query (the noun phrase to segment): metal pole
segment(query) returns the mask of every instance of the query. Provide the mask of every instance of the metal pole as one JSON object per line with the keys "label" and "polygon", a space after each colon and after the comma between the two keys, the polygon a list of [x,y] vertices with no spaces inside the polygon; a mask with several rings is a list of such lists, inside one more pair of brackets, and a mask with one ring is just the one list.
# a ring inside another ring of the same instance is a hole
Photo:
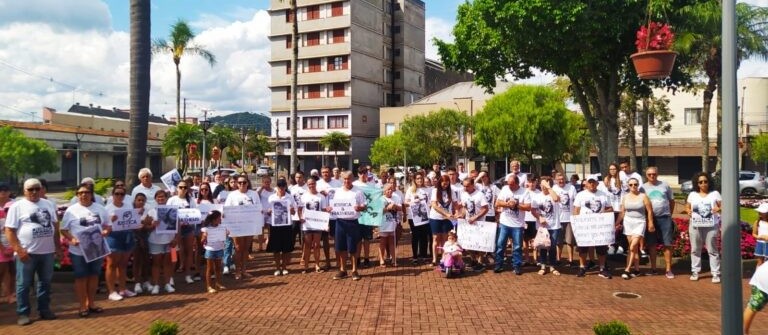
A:
{"label": "metal pole", "polygon": [[79,184],[82,179],[81,178],[81,164],[80,160],[81,150],[81,140],[84,136],[86,134],[76,133],[75,133],[77,144],[76,152],[77,156],[76,160],[77,170],[77,177],[76,184]]}
{"label": "metal pole", "polygon": [[743,334],[742,316],[742,274],[740,248],[740,238],[738,186],[738,145],[737,82],[736,78],[737,64],[735,0],[722,1],[722,107],[723,111],[722,124],[722,183],[722,244],[721,267],[722,271],[721,302],[721,334]]}
{"label": "metal pole", "polygon": [[241,164],[243,171],[244,173],[245,171],[245,143],[247,135],[244,126],[241,130],[242,145],[241,150]]}

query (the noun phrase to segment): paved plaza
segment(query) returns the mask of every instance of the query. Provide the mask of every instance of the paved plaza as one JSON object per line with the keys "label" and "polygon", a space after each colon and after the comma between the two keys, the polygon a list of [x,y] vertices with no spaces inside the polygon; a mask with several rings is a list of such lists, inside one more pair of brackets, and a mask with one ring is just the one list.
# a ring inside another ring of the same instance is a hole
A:
{"label": "paved plaza", "polygon": [[[585,278],[577,278],[574,270],[564,270],[562,276],[538,275],[536,267],[526,267],[522,276],[515,276],[511,270],[497,275],[491,271],[448,279],[428,266],[401,265],[397,268],[369,268],[362,270],[362,281],[332,280],[333,272],[300,274],[297,252],[289,276],[273,277],[270,254],[260,252],[252,263],[254,278],[235,282],[231,276],[224,277],[227,290],[213,294],[204,293],[204,283],[187,285],[177,276],[177,293],[131,298],[118,302],[108,301],[103,293],[98,297],[106,312],[83,319],[78,318],[72,283],[54,283],[53,307],[60,319],[53,321],[37,321],[26,327],[16,327],[15,305],[0,305],[0,333],[41,335],[146,334],[150,323],[157,318],[179,322],[182,334],[412,334],[592,334],[591,327],[596,321],[624,320],[635,334],[718,334],[720,329],[720,286],[711,283],[707,273],[699,282],[690,282],[686,268],[677,269],[678,276],[672,280],[659,276],[622,280],[617,269],[612,280],[602,279],[592,272]],[[758,315],[753,326],[753,334],[768,334],[767,313]],[[398,249],[402,264],[410,253],[410,246],[403,243],[410,237],[405,233]],[[624,299],[613,297],[614,292],[640,293],[639,299]],[[745,278],[744,298],[748,294]]]}

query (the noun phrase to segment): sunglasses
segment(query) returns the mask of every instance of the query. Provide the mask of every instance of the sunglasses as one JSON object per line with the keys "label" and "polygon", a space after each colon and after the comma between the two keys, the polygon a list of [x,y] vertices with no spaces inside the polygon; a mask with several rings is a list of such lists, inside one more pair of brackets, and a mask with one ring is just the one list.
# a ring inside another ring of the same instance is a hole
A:
{"label": "sunglasses", "polygon": [[88,191],[80,191],[82,192],[77,192],[77,195],[84,195],[91,194],[94,192]]}
{"label": "sunglasses", "polygon": [[637,186],[640,184],[634,183],[629,183],[628,186],[632,187],[633,186]]}
{"label": "sunglasses", "polygon": [[117,196],[125,196],[126,194],[127,193],[117,192],[119,193],[115,193],[112,195]]}
{"label": "sunglasses", "polygon": [[708,184],[708,181],[706,180],[700,180],[699,179],[698,184]]}
{"label": "sunglasses", "polygon": [[177,186],[178,189],[187,189],[187,186]]}
{"label": "sunglasses", "polygon": [[39,187],[35,187],[31,188],[27,188],[26,191],[31,192],[32,192],[40,191],[42,189]]}
{"label": "sunglasses", "polygon": [[245,181],[238,181],[237,184],[244,185],[242,184],[247,184],[247,182]]}
{"label": "sunglasses", "polygon": [[114,187],[123,187],[126,185],[122,184],[115,184]]}

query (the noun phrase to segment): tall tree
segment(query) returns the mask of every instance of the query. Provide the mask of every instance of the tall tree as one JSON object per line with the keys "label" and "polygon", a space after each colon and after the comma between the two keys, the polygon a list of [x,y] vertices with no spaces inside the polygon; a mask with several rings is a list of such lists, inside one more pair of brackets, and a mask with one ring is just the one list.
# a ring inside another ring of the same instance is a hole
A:
{"label": "tall tree", "polygon": [[339,168],[338,159],[338,151],[343,150],[345,151],[349,149],[350,141],[350,137],[342,132],[337,131],[333,131],[320,138],[319,143],[323,148],[334,151],[334,166]]}
{"label": "tall tree", "polygon": [[426,166],[432,163],[432,162],[426,160],[420,155],[414,155],[408,160],[409,153],[405,152],[408,150],[408,146],[404,144],[403,134],[400,130],[391,135],[380,137],[374,142],[371,148],[371,153],[370,158],[373,165],[405,165],[405,160],[408,159],[407,163],[414,165],[419,165]]}
{"label": "tall tree", "polygon": [[201,128],[196,125],[190,124],[182,123],[174,126],[169,129],[163,141],[162,148],[163,154],[167,156],[175,156],[177,161],[176,165],[182,175],[183,175],[186,169],[188,161],[188,149],[191,144],[196,145],[202,141],[203,135]]}
{"label": "tall tree", "polygon": [[290,127],[290,144],[291,148],[289,173],[293,176],[298,169],[297,144],[297,140],[298,118],[297,114],[298,106],[298,74],[299,44],[298,21],[299,20],[297,4],[297,0],[289,0],[290,10],[290,14],[293,18],[291,22],[292,26],[292,48],[291,65],[292,69],[291,74],[291,88]]}
{"label": "tall tree", "polygon": [[[151,29],[150,0],[130,0],[130,77],[129,81],[130,99],[130,122],[126,168],[126,184],[133,186],[138,185],[138,171],[146,165],[146,160],[148,133],[149,107],[150,94],[151,42]],[[153,171],[157,174],[162,171]]]}
{"label": "tall tree", "polygon": [[[702,165],[702,171],[709,171],[709,122],[711,106],[714,95],[720,86],[722,74],[721,63],[721,49],[722,41],[721,30],[722,8],[720,0],[703,0],[681,7],[678,11],[680,16],[684,18],[678,25],[679,32],[675,48],[688,55],[692,60],[690,70],[700,75],[706,75],[706,86],[702,96],[701,129],[702,151],[701,155]],[[737,53],[738,61],[755,56],[764,59],[768,58],[768,8],[755,6],[744,3],[736,3],[737,21]],[[718,148],[721,136],[721,116],[722,110],[718,103],[717,112],[717,130]],[[720,160],[718,155],[718,165]]]}
{"label": "tall tree", "polygon": [[448,164],[454,163],[456,150],[461,144],[461,140],[460,135],[462,131],[469,134],[470,126],[470,118],[466,113],[451,109],[443,109],[437,111],[433,111],[426,115],[419,115],[408,117],[401,123],[400,130],[403,134],[404,145],[408,147],[412,152],[417,153],[427,162],[425,165],[437,162]]}
{"label": "tall tree", "polygon": [[758,164],[768,162],[768,133],[763,133],[751,139],[749,147],[750,149],[750,154],[754,162]]}
{"label": "tall tree", "polygon": [[216,57],[202,46],[195,44],[193,40],[196,36],[185,20],[180,19],[171,26],[171,31],[169,36],[169,40],[159,39],[155,40],[152,46],[153,53],[170,53],[176,69],[176,86],[177,90],[176,99],[177,108],[176,115],[178,124],[182,122],[181,113],[181,100],[180,96],[181,82],[180,62],[183,55],[197,55],[203,57],[212,67],[216,62]]}
{"label": "tall tree", "polygon": [[59,160],[57,153],[47,142],[41,140],[30,138],[20,131],[8,126],[4,126],[0,128],[0,180],[6,180],[11,177],[17,182],[19,176],[28,175],[34,176],[49,172],[55,172],[59,170],[57,163]]}

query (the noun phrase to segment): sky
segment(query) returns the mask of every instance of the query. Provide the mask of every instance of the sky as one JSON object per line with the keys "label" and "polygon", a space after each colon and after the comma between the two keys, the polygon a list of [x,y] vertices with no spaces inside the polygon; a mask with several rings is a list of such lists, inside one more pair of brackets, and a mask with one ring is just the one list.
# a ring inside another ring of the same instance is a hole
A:
{"label": "sky", "polygon": [[[64,112],[75,102],[108,108],[129,109],[129,9],[127,0],[0,0],[0,78],[4,78],[0,90],[0,119],[41,122],[41,107],[50,107]],[[270,2],[266,0],[152,0],[152,39],[166,37],[171,25],[180,18],[188,21],[197,34],[196,42],[216,55],[218,62],[211,68],[201,57],[185,56],[181,61],[182,83],[182,97],[187,99],[187,116],[201,116],[203,109],[215,110],[208,116],[214,116],[246,111],[267,114],[270,107],[269,82],[269,16],[266,11]],[[175,69],[169,54],[153,57],[150,114],[169,117],[175,114]],[[429,41],[434,37],[450,41],[457,8],[465,0],[426,0],[426,57],[439,60],[435,47]],[[768,63],[747,59],[739,70],[739,77],[768,76]],[[540,75],[526,81],[530,83],[543,84],[553,79],[551,75]],[[768,0],[748,0],[753,4],[768,6]]]}

